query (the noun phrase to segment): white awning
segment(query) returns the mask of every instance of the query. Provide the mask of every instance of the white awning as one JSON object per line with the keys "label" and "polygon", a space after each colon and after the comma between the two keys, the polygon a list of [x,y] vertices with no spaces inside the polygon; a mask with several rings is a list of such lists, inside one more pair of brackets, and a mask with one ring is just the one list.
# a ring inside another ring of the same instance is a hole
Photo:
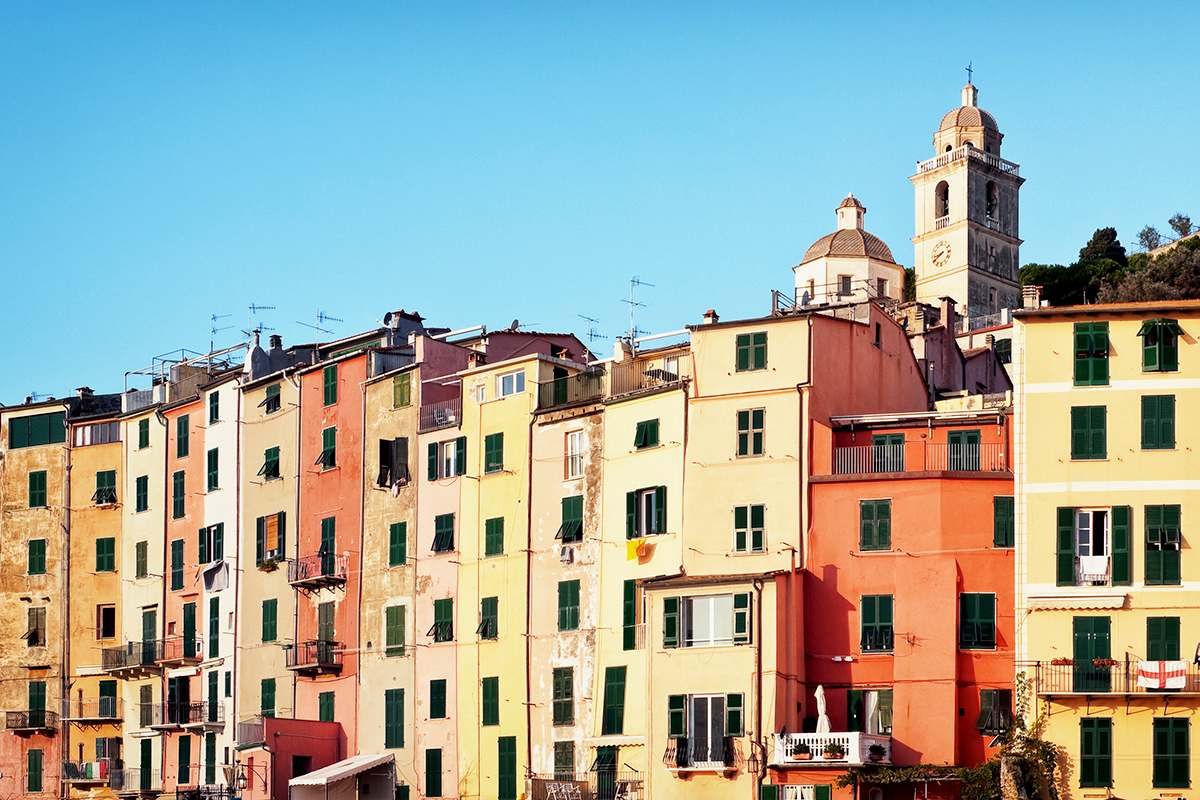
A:
{"label": "white awning", "polygon": [[385,754],[361,754],[327,766],[290,780],[288,786],[325,786],[351,777],[380,765],[394,762],[394,753]]}
{"label": "white awning", "polygon": [[1041,595],[1029,595],[1028,600],[1030,608],[1036,610],[1085,610],[1118,609],[1125,607],[1127,596],[1123,593],[1092,593]]}

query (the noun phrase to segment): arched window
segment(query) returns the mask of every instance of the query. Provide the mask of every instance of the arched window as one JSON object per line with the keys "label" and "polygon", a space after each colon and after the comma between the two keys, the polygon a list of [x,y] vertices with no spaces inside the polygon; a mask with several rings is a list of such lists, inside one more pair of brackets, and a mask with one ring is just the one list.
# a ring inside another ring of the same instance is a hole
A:
{"label": "arched window", "polygon": [[940,181],[935,188],[935,217],[940,219],[949,215],[949,189],[947,181]]}
{"label": "arched window", "polygon": [[947,144],[945,148],[945,152],[949,152],[953,150],[953,145],[951,144]]}
{"label": "arched window", "polygon": [[999,192],[997,184],[993,181],[989,180],[986,184],[986,216],[988,220],[998,221],[999,207]]}

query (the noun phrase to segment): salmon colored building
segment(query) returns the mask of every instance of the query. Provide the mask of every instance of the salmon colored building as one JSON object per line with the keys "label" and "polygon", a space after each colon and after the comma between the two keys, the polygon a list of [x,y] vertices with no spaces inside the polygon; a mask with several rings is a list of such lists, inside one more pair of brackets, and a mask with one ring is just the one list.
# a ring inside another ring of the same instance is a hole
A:
{"label": "salmon colored building", "polygon": [[285,654],[287,668],[296,674],[294,718],[341,722],[345,739],[341,757],[356,752],[358,693],[363,476],[363,387],[368,378],[368,348],[379,343],[379,331],[372,331],[372,338],[356,337],[321,347],[316,365],[300,371],[300,419],[298,544],[296,558],[288,564],[288,580],[296,594],[296,624],[294,644]]}
{"label": "salmon colored building", "polygon": [[[1013,503],[1010,408],[1002,396],[990,408],[833,418],[831,427],[817,426],[813,436],[812,521],[804,575],[805,714],[801,717],[790,708],[777,708],[780,726],[771,756],[773,794],[782,799],[844,795],[873,797],[958,796],[956,781],[869,785],[869,769],[857,788],[841,790],[834,783],[849,767],[938,765],[976,766],[988,758],[1011,717],[1014,654]],[[791,635],[781,619],[780,642]]]}

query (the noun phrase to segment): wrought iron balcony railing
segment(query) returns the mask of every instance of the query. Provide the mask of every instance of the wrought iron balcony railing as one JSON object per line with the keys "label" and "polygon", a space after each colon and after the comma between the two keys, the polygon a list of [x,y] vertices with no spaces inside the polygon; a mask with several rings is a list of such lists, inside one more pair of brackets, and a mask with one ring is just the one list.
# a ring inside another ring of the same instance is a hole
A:
{"label": "wrought iron balcony railing", "polygon": [[343,665],[343,644],[337,641],[327,640],[311,640],[298,643],[286,650],[286,667],[302,674],[340,673]]}

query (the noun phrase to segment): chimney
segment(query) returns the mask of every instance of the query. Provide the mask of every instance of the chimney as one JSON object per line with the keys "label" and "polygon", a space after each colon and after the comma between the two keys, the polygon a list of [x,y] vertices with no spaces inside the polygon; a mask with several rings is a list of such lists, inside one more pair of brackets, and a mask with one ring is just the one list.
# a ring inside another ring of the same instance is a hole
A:
{"label": "chimney", "polygon": [[710,325],[719,322],[719,316],[715,310],[710,308],[703,313],[703,324]]}
{"label": "chimney", "polygon": [[1042,287],[1035,285],[1026,285],[1021,287],[1022,297],[1022,307],[1026,309],[1036,309],[1042,305],[1041,297]]}
{"label": "chimney", "polygon": [[940,308],[939,321],[953,334],[956,329],[956,305],[954,299],[944,296],[940,298]]}
{"label": "chimney", "polygon": [[987,348],[991,349],[995,349],[995,336],[992,334],[987,334],[985,337],[985,344]]}
{"label": "chimney", "polygon": [[620,337],[615,340],[614,344],[613,361],[619,363],[633,358],[633,350],[629,342],[626,338]]}
{"label": "chimney", "polygon": [[271,334],[269,340],[270,350],[274,351],[282,349],[282,336],[277,334]]}
{"label": "chimney", "polygon": [[85,387],[79,387],[76,389],[77,397],[81,399],[92,397],[94,393],[93,388],[84,386]]}

